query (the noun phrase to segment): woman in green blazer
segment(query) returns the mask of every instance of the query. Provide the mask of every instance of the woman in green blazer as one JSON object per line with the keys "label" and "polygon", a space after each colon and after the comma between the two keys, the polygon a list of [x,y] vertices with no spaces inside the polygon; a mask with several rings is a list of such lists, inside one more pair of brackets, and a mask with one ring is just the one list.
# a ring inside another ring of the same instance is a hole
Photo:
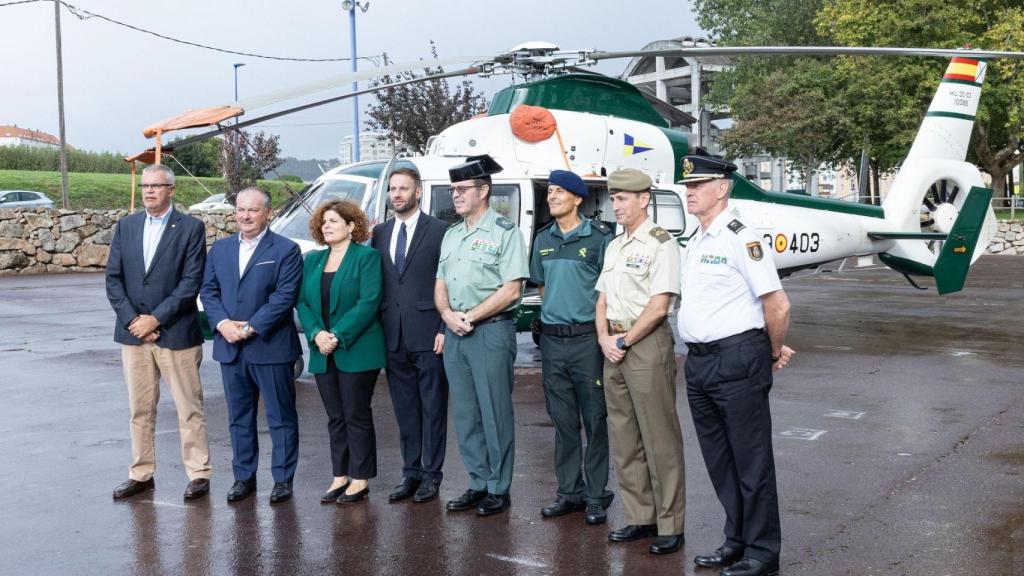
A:
{"label": "woman in green blazer", "polygon": [[331,200],[321,205],[310,220],[310,231],[314,240],[329,249],[311,252],[305,257],[302,285],[297,310],[310,350],[309,371],[314,374],[327,414],[334,480],[320,501],[343,503],[360,501],[369,493],[368,480],[377,475],[375,435],[371,407],[373,390],[378,374],[386,362],[385,340],[378,316],[382,290],[382,270],[380,252],[361,244],[369,238],[368,219],[357,205],[347,201]]}

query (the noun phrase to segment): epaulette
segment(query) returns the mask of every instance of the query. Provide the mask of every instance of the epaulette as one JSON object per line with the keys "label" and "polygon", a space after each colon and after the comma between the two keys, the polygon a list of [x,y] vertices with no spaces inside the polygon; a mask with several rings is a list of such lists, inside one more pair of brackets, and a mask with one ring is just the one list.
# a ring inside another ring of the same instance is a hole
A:
{"label": "epaulette", "polygon": [[509,219],[503,216],[499,216],[495,221],[497,225],[507,230],[509,230],[515,227],[515,223]]}
{"label": "epaulette", "polygon": [[538,233],[547,229],[557,222],[554,218],[540,228],[538,229]]}
{"label": "epaulette", "polygon": [[733,233],[738,234],[741,230],[745,228],[745,225],[738,220],[734,218],[727,226]]}
{"label": "epaulette", "polygon": [[591,227],[597,230],[606,236],[610,235],[613,233],[612,229],[603,222],[599,220],[591,220]]}
{"label": "epaulette", "polygon": [[672,237],[667,231],[660,227],[655,227],[651,229],[650,234],[653,237],[661,243],[664,243],[670,241]]}

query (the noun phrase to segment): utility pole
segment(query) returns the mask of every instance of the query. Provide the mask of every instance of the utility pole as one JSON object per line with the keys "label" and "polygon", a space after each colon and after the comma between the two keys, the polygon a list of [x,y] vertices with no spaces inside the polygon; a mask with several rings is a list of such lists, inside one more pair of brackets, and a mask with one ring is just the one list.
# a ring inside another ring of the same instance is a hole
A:
{"label": "utility pole", "polygon": [[[241,134],[237,127],[234,136],[234,155],[235,175],[236,181],[241,182],[240,168],[241,138]],[[233,63],[234,75],[234,100],[237,106],[239,98],[238,93],[238,69],[246,64],[242,63]],[[235,119],[235,124],[238,125],[238,116]]]}
{"label": "utility pole", "polygon": [[65,123],[63,85],[62,60],[60,17],[60,0],[54,0],[56,37],[56,49],[58,96],[60,153],[61,188],[62,206],[65,210],[70,208],[68,175],[67,168]]}
{"label": "utility pole", "polygon": [[[356,8],[360,8],[364,14],[369,8],[369,1],[362,2],[351,0],[343,0],[342,5],[343,11],[349,12],[350,27],[351,35],[351,68],[353,73],[357,72],[357,62],[358,58],[357,54],[356,27]],[[359,112],[358,96],[353,96],[353,162],[359,162],[361,158],[360,147],[360,135]],[[352,92],[358,92],[358,82],[354,81],[352,84]]]}

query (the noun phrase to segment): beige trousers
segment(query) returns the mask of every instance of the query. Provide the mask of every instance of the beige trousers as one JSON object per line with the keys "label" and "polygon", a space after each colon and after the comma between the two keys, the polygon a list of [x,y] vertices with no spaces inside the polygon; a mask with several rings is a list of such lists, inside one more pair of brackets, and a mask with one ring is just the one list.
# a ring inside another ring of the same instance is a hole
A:
{"label": "beige trousers", "polygon": [[685,492],[684,456],[681,429],[676,407],[676,368],[672,330],[668,323],[663,321],[653,332],[630,348],[621,363],[615,364],[605,360],[604,373],[609,433],[627,525],[657,524],[658,535],[676,535],[684,532]]}
{"label": "beige trousers", "polygon": [[122,345],[122,361],[129,399],[132,448],[132,461],[129,467],[129,478],[143,482],[153,476],[156,464],[155,447],[155,431],[156,415],[160,392],[161,376],[170,390],[177,410],[183,463],[189,479],[209,478],[212,473],[203,405],[203,392],[198,370],[202,359],[202,346],[197,346],[181,350],[170,350],[152,344]]}

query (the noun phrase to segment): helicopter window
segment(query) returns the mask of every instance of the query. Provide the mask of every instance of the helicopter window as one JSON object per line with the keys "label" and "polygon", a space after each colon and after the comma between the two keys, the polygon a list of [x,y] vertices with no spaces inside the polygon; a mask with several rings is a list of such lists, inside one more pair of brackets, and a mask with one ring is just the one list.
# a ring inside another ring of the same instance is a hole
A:
{"label": "helicopter window", "polygon": [[[519,224],[520,204],[520,189],[518,184],[493,184],[490,198],[490,207],[500,214]],[[431,186],[430,214],[453,225],[461,219],[455,211],[451,196],[448,190],[448,184]]]}
{"label": "helicopter window", "polygon": [[685,229],[685,215],[681,199],[676,193],[669,191],[654,190],[652,200],[648,207],[648,214],[658,225],[671,233],[682,233]]}
{"label": "helicopter window", "polygon": [[[362,183],[349,180],[326,180],[323,185],[313,188],[303,201],[310,211],[315,211],[320,204],[329,199],[349,200],[361,206],[366,186]],[[289,238],[294,239],[312,240],[308,229],[311,213],[301,208],[296,208],[278,217],[283,223],[275,225],[275,232]]]}
{"label": "helicopter window", "polygon": [[[606,186],[605,182],[586,182],[588,190],[588,195],[579,206],[579,212],[583,217],[593,220],[600,220],[614,230],[615,224],[614,215],[610,208]],[[534,212],[535,216],[534,235],[552,219],[547,203],[547,192],[548,182],[544,180],[534,180],[534,196],[536,203]],[[611,221],[606,220],[603,215],[611,215]]]}

